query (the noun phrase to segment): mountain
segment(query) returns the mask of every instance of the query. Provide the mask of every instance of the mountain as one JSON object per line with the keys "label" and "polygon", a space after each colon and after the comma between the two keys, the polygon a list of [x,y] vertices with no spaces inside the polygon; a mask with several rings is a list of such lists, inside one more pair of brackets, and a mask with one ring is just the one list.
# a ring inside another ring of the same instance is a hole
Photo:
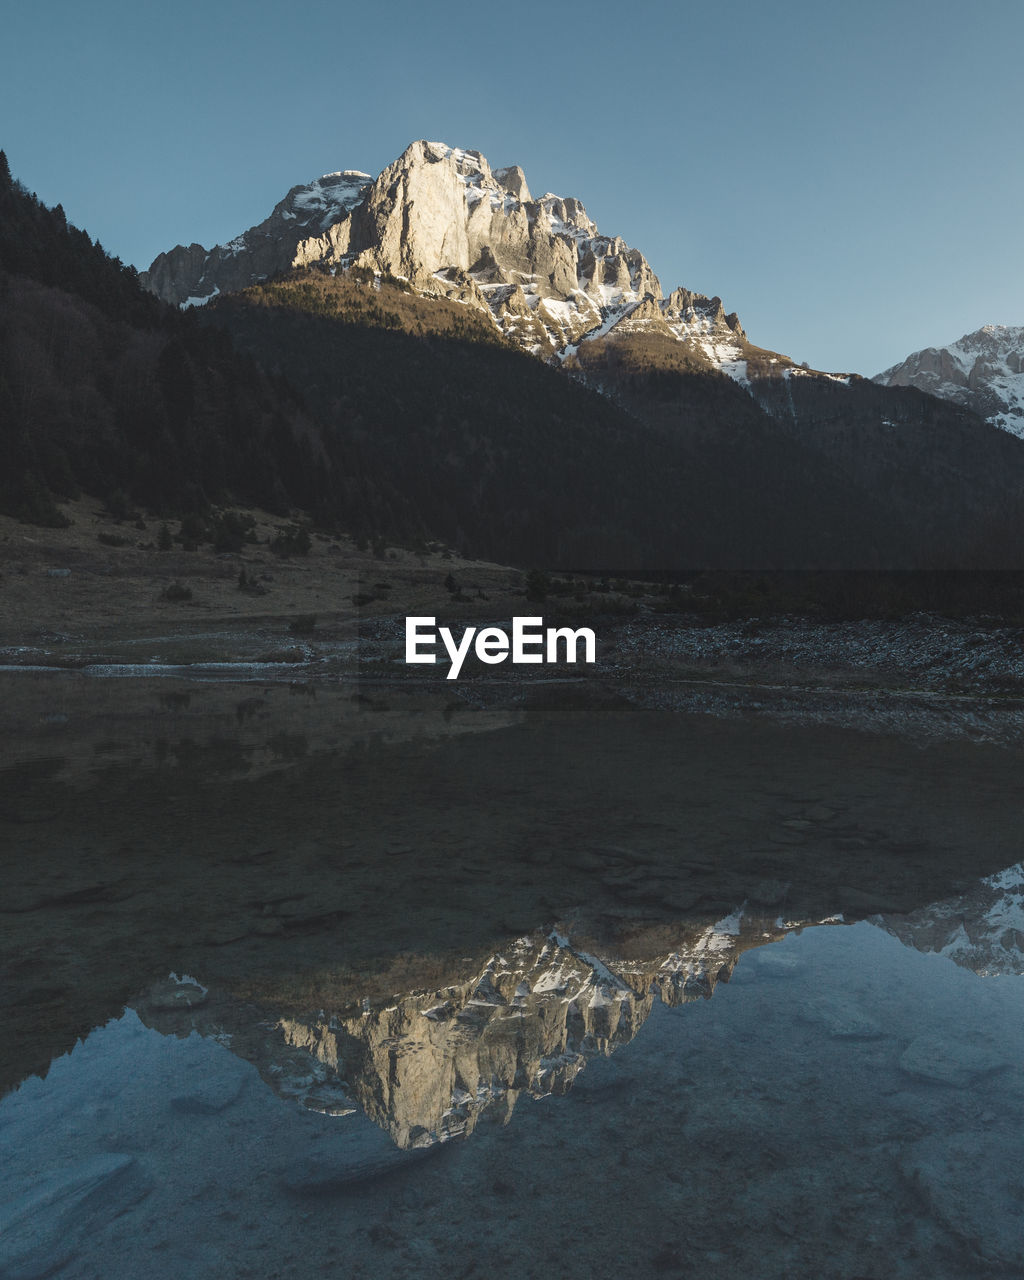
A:
{"label": "mountain", "polygon": [[[137,274],[15,181],[0,154],[0,511],[30,522],[57,525],[68,522],[55,502],[88,493],[118,518],[190,516],[190,538],[234,536],[210,505],[256,505],[281,516],[301,514],[365,540],[398,539],[413,545],[431,537],[486,550],[493,558],[551,564],[561,557],[613,566],[671,552],[678,532],[672,520],[677,495],[659,480],[643,512],[637,499],[649,476],[668,473],[679,464],[665,443],[635,441],[632,421],[612,403],[515,350],[479,313],[443,298],[426,301],[385,284],[381,292],[339,279],[336,291],[346,295],[344,335],[353,359],[343,361],[350,394],[338,405],[323,382],[335,363],[316,352],[307,378],[280,322],[274,325],[267,372],[218,325],[201,324],[210,309],[171,307],[141,287]],[[296,314],[298,354],[306,353],[309,325],[337,329],[304,295]],[[494,443],[480,441],[477,424],[486,423]],[[255,306],[254,317],[271,316],[271,309]]]}
{"label": "mountain", "polygon": [[[638,430],[636,421],[613,402],[516,349],[485,314],[449,298],[420,298],[398,282],[373,286],[322,272],[221,297],[205,308],[173,308],[142,289],[136,274],[13,181],[3,160],[0,188],[0,439],[6,462],[0,473],[0,509],[25,520],[59,524],[66,520],[53,501],[87,492],[122,517],[140,508],[153,514],[210,516],[210,504],[254,504],[285,516],[300,510],[323,525],[369,539],[418,543],[431,537],[506,562],[624,567],[715,558],[715,522],[702,507],[699,474],[683,445]],[[795,525],[780,535],[791,550],[800,540]]]}
{"label": "mountain", "polygon": [[158,256],[148,272],[141,273],[142,284],[171,305],[199,305],[220,293],[240,290],[294,265],[305,265],[306,256],[299,246],[327,232],[334,225],[344,225],[353,206],[361,200],[368,189],[369,176],[353,170],[325,175],[310,184],[294,187],[263,222],[225,244],[208,251],[199,245],[181,246]]}
{"label": "mountain", "polygon": [[[583,567],[885,568],[1016,567],[1024,528],[1024,447],[971,412],[908,387],[883,388],[855,375],[813,371],[749,341],[737,317],[714,299],[679,288],[666,295],[643,253],[599,232],[578,199],[548,194],[534,199],[520,167],[492,169],[481,153],[419,140],[375,179],[351,169],[293,188],[263,223],[211,250],[179,246],[158,257],[141,282],[170,303],[194,308],[274,372],[300,386],[312,411],[358,451],[358,466],[392,495],[381,520],[400,521],[404,503],[437,535],[482,556]],[[498,353],[525,352],[601,395],[586,402]]]}
{"label": "mountain", "polygon": [[25,519],[60,520],[52,500],[84,491],[126,516],[137,505],[155,514],[210,513],[210,505],[253,504],[379,542],[440,540],[471,556],[515,564],[599,570],[1017,568],[1024,554],[1024,443],[962,408],[908,387],[885,388],[855,376],[815,372],[752,344],[718,300],[678,289],[666,297],[642,253],[598,232],[577,200],[549,195],[533,200],[520,169],[492,169],[480,153],[416,142],[374,181],[351,169],[294,189],[263,223],[213,251],[178,246],[139,277],[12,182],[4,162],[0,195],[0,284],[6,299],[0,329],[0,436],[12,462],[0,477],[0,506]]}
{"label": "mountain", "polygon": [[996,426],[1024,439],[1024,327],[986,325],[945,347],[931,347],[918,351],[876,376],[873,381],[885,387],[912,386],[970,409]]}
{"label": "mountain", "polygon": [[261,224],[208,251],[195,244],[161,253],[141,278],[144,285],[170,304],[194,305],[260,282],[282,271],[313,266],[400,281],[422,296],[453,299],[487,315],[497,330],[522,349],[576,367],[581,344],[643,331],[686,345],[694,367],[718,368],[742,378],[746,339],[736,314],[726,316],[720,300],[678,289],[667,297],[644,255],[617,237],[602,236],[578,199],[547,193],[534,200],[519,166],[493,170],[481,153],[418,140],[374,180],[354,169],[328,175],[292,189]]}

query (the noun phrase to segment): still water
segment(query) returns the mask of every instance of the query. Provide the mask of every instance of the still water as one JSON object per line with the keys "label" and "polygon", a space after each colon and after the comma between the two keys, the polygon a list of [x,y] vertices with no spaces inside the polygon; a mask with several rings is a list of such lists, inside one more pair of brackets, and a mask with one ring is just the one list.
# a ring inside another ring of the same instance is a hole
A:
{"label": "still water", "polygon": [[0,1277],[447,1276],[995,1277],[1024,1275],[1024,1075],[1024,901],[1019,747],[951,733],[947,740],[733,714],[730,719],[650,709],[582,688],[399,688],[369,685],[87,678],[76,673],[23,673],[6,680],[0,781],[2,998],[6,1030],[0,1058]]}

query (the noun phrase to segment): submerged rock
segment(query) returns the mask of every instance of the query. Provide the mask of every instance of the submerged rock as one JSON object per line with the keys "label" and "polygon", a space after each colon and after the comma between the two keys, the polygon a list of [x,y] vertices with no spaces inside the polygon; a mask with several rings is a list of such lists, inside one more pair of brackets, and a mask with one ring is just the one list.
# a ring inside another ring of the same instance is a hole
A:
{"label": "submerged rock", "polygon": [[1019,1144],[1015,1132],[967,1133],[953,1137],[937,1133],[910,1146],[900,1160],[901,1171],[927,1200],[931,1210],[983,1264],[1012,1268],[1013,1275],[1019,1275],[1024,1249],[1020,1215],[1024,1194],[1024,1176],[1019,1159]]}
{"label": "submerged rock", "polygon": [[829,1035],[843,1039],[873,1039],[882,1037],[885,1033],[878,1023],[859,1009],[853,1002],[834,997],[824,996],[810,1002],[804,1009],[805,1018],[823,1028]]}
{"label": "submerged rock", "polygon": [[899,1064],[903,1071],[920,1079],[953,1086],[966,1086],[982,1076],[1004,1068],[1008,1065],[1005,1059],[983,1044],[952,1041],[939,1035],[924,1035],[914,1039],[900,1057]]}
{"label": "submerged rock", "polygon": [[74,1256],[82,1239],[96,1220],[106,1221],[122,1212],[150,1191],[150,1183],[132,1155],[110,1153],[82,1159],[38,1177],[21,1195],[0,1206],[0,1277],[4,1280],[43,1280]]}
{"label": "submerged rock", "polygon": [[211,1074],[194,1083],[187,1091],[171,1097],[169,1103],[172,1110],[185,1114],[215,1114],[221,1112],[238,1099],[246,1084],[246,1078],[233,1074],[228,1075],[224,1074]]}

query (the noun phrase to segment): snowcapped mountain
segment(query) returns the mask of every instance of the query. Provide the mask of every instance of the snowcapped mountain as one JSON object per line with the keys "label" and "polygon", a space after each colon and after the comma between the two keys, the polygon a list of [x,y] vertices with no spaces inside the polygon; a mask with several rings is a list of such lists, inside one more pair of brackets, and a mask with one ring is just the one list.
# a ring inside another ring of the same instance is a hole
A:
{"label": "snowcapped mountain", "polygon": [[912,386],[971,409],[998,427],[1024,438],[1024,327],[987,325],[943,348],[930,347],[912,354],[902,362],[877,375],[873,380],[883,386]]}
{"label": "snowcapped mountain", "polygon": [[[141,283],[174,306],[211,302],[210,319],[228,330],[241,350],[301,386],[329,441],[352,441],[380,490],[396,493],[374,512],[406,504],[403,521],[488,558],[530,563],[816,568],[1011,567],[1020,562],[1024,444],[964,407],[848,374],[815,371],[753,344],[720,300],[679,288],[667,295],[641,251],[599,231],[578,199],[547,193],[535,199],[520,167],[493,168],[479,152],[418,140],[375,178],[351,169],[292,189],[263,223],[212,249],[179,246],[157,257]],[[505,343],[574,375],[557,383],[529,360],[507,375]],[[424,455],[424,421],[446,436]],[[421,346],[406,340],[437,336],[428,361]],[[396,489],[395,457],[410,467]],[[518,517],[495,522],[496,509]],[[349,464],[338,455],[335,477]],[[548,484],[533,483],[541,466]]]}
{"label": "snowcapped mountain", "polygon": [[[531,353],[573,366],[582,344],[645,331],[683,345],[696,367],[718,368],[742,382],[746,377],[747,343],[736,314],[726,315],[720,300],[677,288],[667,298],[644,255],[617,237],[602,236],[578,199],[547,193],[535,199],[519,166],[493,170],[481,153],[418,140],[374,180],[355,169],[327,175],[307,185],[294,187],[263,222],[211,251],[193,243],[159,255],[141,281],[158,296],[175,305],[198,305],[221,293],[241,290],[279,271],[316,265],[361,276],[394,277],[419,295],[448,297],[486,313],[501,332]],[[773,362],[787,367],[792,363],[778,356]]]}

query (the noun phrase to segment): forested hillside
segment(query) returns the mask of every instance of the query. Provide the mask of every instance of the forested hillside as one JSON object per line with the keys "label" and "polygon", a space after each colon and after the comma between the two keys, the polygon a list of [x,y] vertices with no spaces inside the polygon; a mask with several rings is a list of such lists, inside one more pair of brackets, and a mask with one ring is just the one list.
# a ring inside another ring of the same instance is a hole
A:
{"label": "forested hillside", "polygon": [[0,433],[5,459],[0,474],[0,510],[41,523],[61,520],[53,501],[86,492],[120,510],[137,503],[157,512],[201,511],[210,501],[246,501],[279,511],[294,506],[311,508],[335,487],[323,459],[318,430],[287,386],[266,376],[251,359],[237,354],[227,337],[196,324],[194,317],[166,306],[140,288],[134,270],[113,259],[84,232],[68,225],[60,206],[50,210],[12,180],[4,157],[0,163]]}

